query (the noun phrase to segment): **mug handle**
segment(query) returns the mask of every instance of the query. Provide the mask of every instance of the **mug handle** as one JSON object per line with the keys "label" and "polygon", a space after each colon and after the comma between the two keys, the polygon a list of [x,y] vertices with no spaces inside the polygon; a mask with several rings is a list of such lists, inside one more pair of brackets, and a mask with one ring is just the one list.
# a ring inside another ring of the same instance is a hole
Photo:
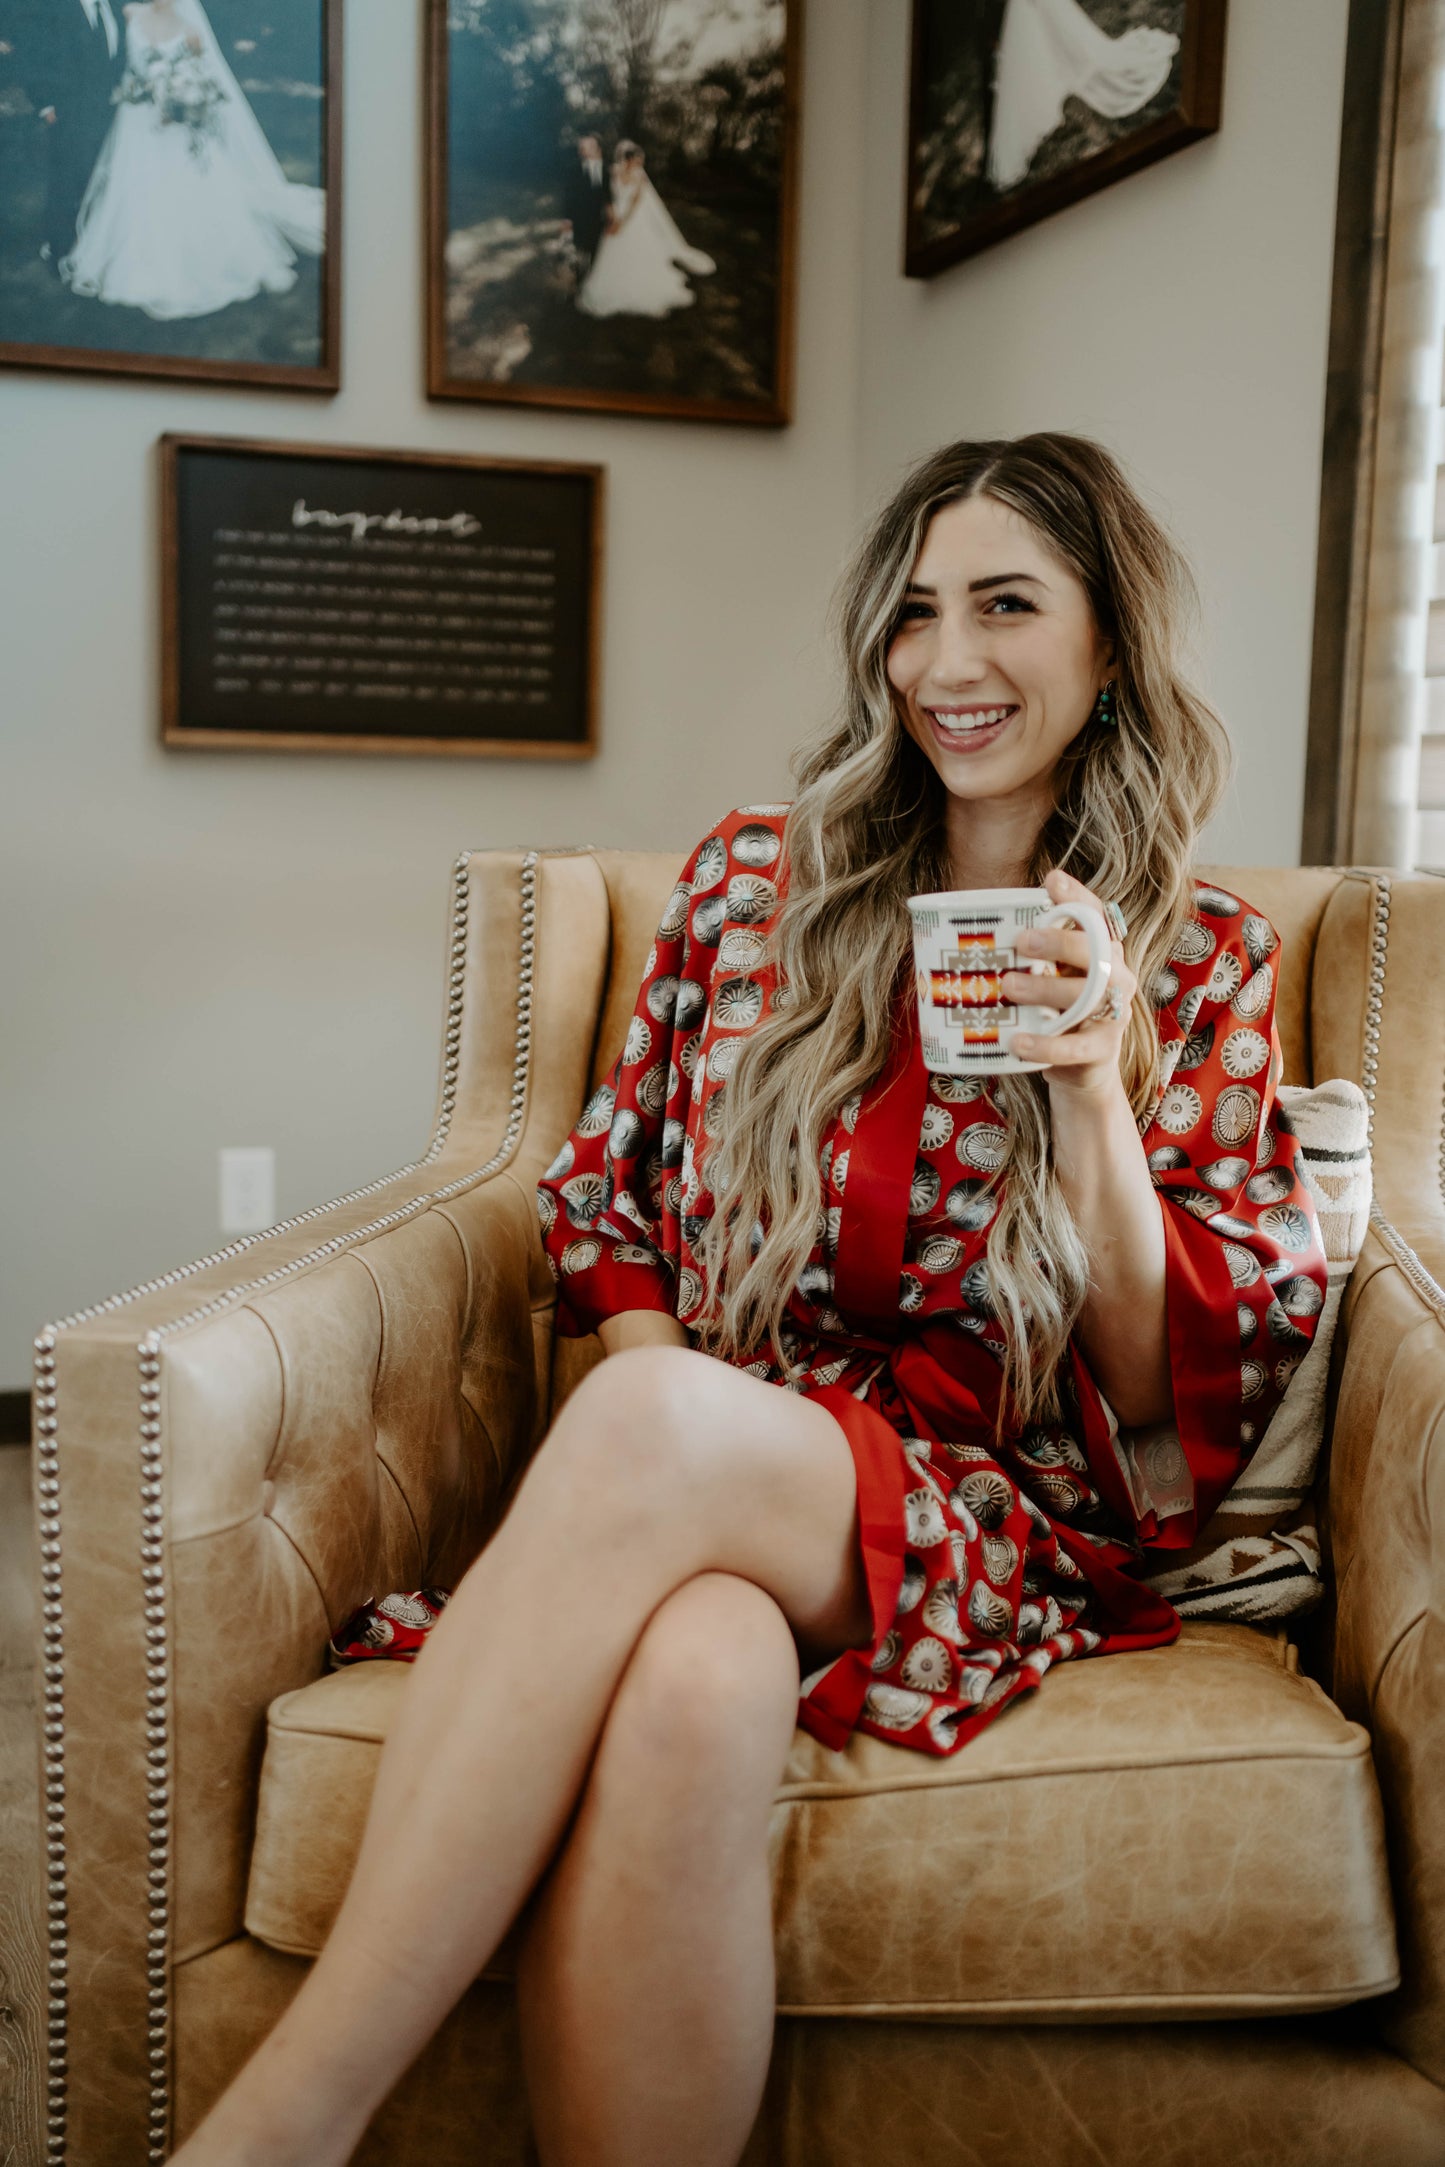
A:
{"label": "mug handle", "polygon": [[1089,969],[1081,991],[1075,1001],[1052,1022],[1032,1026],[1034,1036],[1058,1035],[1083,1021],[1097,1009],[1104,995],[1112,970],[1111,939],[1104,917],[1098,909],[1086,904],[1061,903],[1036,922],[1040,930],[1073,921],[1085,935],[1090,951]]}

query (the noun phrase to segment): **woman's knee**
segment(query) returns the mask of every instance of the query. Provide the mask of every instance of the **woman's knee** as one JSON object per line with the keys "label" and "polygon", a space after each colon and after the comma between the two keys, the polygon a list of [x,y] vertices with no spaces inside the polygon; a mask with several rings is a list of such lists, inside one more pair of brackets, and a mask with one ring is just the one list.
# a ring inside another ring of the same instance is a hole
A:
{"label": "woman's knee", "polygon": [[679,1787],[714,1792],[737,1775],[754,1789],[760,1775],[770,1789],[793,1732],[799,1683],[798,1659],[791,1630],[778,1604],[755,1584],[731,1574],[710,1572],[687,1581],[656,1610],[640,1638],[614,1697],[603,1746],[616,1762],[672,1793]]}
{"label": "woman's knee", "polygon": [[705,1456],[705,1406],[731,1373],[702,1355],[685,1348],[661,1346],[629,1349],[609,1357],[588,1374],[568,1400],[533,1463],[536,1470],[571,1486],[600,1484],[605,1490],[657,1501],[658,1485],[695,1479]]}

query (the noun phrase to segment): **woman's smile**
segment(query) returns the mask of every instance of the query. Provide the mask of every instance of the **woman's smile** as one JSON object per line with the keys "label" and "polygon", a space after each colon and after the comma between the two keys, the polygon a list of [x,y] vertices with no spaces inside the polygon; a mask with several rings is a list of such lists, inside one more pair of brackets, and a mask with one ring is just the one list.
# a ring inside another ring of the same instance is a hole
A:
{"label": "woman's smile", "polygon": [[985,706],[927,705],[921,709],[931,723],[938,742],[946,751],[972,755],[998,743],[1021,710],[1018,703],[998,703]]}

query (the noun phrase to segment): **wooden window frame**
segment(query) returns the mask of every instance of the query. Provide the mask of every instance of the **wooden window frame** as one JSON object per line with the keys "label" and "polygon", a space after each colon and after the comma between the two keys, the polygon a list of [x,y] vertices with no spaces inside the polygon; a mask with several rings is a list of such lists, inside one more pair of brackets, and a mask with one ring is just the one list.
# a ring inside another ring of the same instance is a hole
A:
{"label": "wooden window frame", "polygon": [[1301,854],[1305,864],[1337,864],[1348,858],[1355,794],[1370,521],[1378,421],[1385,287],[1404,0],[1351,0],[1347,34],[1327,371]]}

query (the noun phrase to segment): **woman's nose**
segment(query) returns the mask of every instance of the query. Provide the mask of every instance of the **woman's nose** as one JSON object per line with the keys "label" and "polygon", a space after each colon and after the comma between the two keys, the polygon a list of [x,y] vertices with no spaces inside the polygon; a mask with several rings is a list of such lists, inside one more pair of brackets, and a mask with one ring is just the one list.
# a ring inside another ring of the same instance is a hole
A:
{"label": "woman's nose", "polygon": [[983,643],[971,613],[944,611],[939,619],[929,675],[944,685],[966,686],[978,683],[987,672],[988,662]]}

